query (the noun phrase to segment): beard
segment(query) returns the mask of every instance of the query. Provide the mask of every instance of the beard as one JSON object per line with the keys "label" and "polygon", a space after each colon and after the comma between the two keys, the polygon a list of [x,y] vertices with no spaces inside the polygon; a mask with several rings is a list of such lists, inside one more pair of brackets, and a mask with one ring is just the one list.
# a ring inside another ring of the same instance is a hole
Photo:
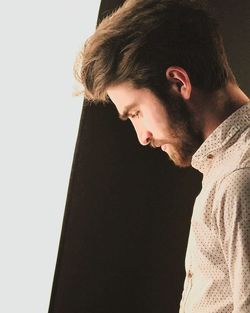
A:
{"label": "beard", "polygon": [[203,142],[203,137],[200,126],[198,121],[195,120],[194,115],[190,111],[186,102],[180,95],[171,93],[170,91],[163,92],[156,92],[166,110],[168,117],[168,121],[173,135],[176,141],[172,144],[166,144],[164,150],[168,155],[171,161],[173,161],[176,166],[181,167],[187,167],[191,166],[192,157],[201,145]]}

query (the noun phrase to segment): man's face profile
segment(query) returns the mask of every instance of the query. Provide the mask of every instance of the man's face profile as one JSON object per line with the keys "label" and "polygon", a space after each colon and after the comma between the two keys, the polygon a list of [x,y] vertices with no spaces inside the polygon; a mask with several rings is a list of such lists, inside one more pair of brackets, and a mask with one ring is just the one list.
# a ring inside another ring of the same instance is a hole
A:
{"label": "man's face profile", "polygon": [[[185,101],[178,95],[172,95],[166,94],[166,99],[161,99],[155,95],[152,91],[146,88],[135,88],[130,82],[124,82],[108,88],[107,93],[109,97],[115,105],[118,111],[120,119],[125,120],[129,119],[132,123],[137,135],[139,142],[143,145],[150,144],[151,147],[160,147],[178,167],[187,167],[191,165],[192,156],[197,149],[201,145],[202,141],[197,131],[192,124],[192,116],[188,109]],[[170,104],[175,109],[169,111]]]}

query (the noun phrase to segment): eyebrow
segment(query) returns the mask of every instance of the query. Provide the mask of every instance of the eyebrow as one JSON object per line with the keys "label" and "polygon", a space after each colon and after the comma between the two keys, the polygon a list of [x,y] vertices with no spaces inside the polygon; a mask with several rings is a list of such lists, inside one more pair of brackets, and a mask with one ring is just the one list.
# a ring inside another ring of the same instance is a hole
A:
{"label": "eyebrow", "polygon": [[135,107],[136,107],[136,104],[134,103],[131,104],[126,106],[121,114],[119,112],[119,119],[123,120],[121,121],[125,121],[127,120],[129,115],[129,111]]}

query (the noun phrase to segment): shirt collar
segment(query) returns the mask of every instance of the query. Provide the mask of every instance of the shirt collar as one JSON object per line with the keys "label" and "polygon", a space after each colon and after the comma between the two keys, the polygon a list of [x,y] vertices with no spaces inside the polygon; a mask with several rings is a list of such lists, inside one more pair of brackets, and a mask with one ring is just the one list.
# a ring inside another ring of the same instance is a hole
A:
{"label": "shirt collar", "polygon": [[242,132],[249,126],[250,122],[250,103],[246,103],[248,104],[243,105],[232,114],[217,127],[206,139],[192,157],[191,166],[203,173],[207,167],[207,162],[214,158],[215,154],[217,154],[231,139],[238,131]]}

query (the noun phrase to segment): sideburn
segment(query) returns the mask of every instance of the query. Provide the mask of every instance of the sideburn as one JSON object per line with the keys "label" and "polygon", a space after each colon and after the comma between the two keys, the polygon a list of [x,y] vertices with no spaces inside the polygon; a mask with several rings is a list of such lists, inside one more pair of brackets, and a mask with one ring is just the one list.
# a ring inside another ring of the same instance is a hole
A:
{"label": "sideburn", "polygon": [[183,162],[186,160],[190,160],[193,154],[196,152],[203,142],[203,138],[201,130],[196,126],[192,113],[190,112],[186,103],[180,95],[174,94],[170,91],[168,87],[161,90],[153,91],[159,98],[162,102],[166,109],[169,119],[170,126],[173,130],[179,140],[179,144],[178,151]]}

